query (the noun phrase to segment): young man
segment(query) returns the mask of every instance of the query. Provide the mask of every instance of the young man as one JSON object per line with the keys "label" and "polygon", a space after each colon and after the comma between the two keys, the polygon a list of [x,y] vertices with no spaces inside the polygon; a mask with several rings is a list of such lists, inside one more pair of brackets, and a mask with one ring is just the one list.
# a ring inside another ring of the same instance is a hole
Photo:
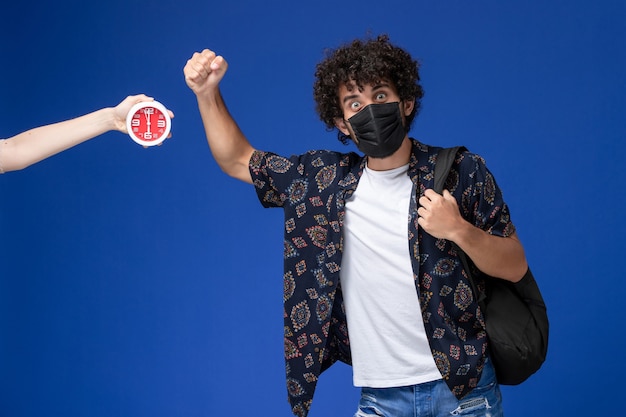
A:
{"label": "young man", "polygon": [[[101,109],[76,118],[31,129],[7,139],[0,139],[0,174],[11,171],[20,170],[47,158],[84,142],[112,130],[128,133],[126,126],[126,117],[132,106],[142,101],[153,101],[154,99],[143,94],[127,97],[115,107]],[[174,117],[173,113],[169,110],[170,117]]]}
{"label": "young man", "polygon": [[525,256],[499,189],[481,157],[467,152],[458,154],[443,195],[433,192],[433,169],[438,149],[409,138],[408,131],[419,109],[423,93],[419,84],[418,65],[405,51],[391,44],[385,35],[375,39],[354,41],[331,52],[317,67],[314,95],[321,120],[330,128],[336,127],[343,142],[350,138],[365,156],[352,152],[313,151],[300,155],[285,157],[253,148],[228,112],[219,91],[219,83],[228,68],[225,59],[209,50],[195,53],[184,68],[186,82],[196,95],[208,142],[216,161],[227,174],[254,185],[263,206],[282,207],[285,213],[284,260],[285,351],[288,393],[294,415],[307,416],[319,375],[338,359],[353,365],[354,385],[362,387],[362,396],[356,416],[378,415],[401,416],[502,415],[500,392],[488,354],[484,321],[452,242],[464,250],[479,269],[489,275],[517,282],[527,271]]}

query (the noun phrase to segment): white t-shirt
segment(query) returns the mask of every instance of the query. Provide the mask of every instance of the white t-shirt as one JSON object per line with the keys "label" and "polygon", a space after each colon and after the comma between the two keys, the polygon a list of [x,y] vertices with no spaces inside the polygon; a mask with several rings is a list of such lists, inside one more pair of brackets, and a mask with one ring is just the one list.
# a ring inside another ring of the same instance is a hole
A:
{"label": "white t-shirt", "polygon": [[344,233],[344,250],[340,275],[346,311],[352,356],[354,385],[378,388],[412,385],[440,379],[441,375],[435,364],[425,332],[417,292],[414,281],[408,242],[408,213],[412,188],[412,183],[407,173],[408,165],[388,171],[374,171],[366,168],[353,195],[347,200]]}

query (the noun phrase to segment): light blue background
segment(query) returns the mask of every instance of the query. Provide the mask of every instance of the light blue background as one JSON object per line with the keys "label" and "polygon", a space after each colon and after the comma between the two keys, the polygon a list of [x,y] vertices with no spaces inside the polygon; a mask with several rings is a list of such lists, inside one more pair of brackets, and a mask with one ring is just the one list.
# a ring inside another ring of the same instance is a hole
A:
{"label": "light blue background", "polygon": [[[504,194],[548,306],[552,325],[549,357],[544,367],[522,386],[503,388],[506,417],[593,415],[614,415],[622,409],[624,358],[624,249],[626,98],[626,3],[620,0],[438,1],[244,1],[37,1],[6,4],[0,11],[0,138],[116,104],[129,94],[149,93],[174,111],[173,137],[158,148],[143,149],[124,135],[114,131],[23,170],[0,175],[0,417],[222,416],[291,416],[285,389],[282,337],[282,212],[262,209],[252,187],[224,176],[211,158],[193,94],[184,83],[182,69],[193,52],[208,47],[223,55],[231,65],[221,87],[232,114],[255,147],[290,155],[315,148],[345,149],[317,118],[312,97],[313,72],[325,49],[367,34],[385,33],[420,60],[425,96],[411,135],[427,143],[445,146],[462,144],[485,157]],[[352,385],[350,368],[340,363],[321,376],[310,417],[352,416],[359,393]]]}

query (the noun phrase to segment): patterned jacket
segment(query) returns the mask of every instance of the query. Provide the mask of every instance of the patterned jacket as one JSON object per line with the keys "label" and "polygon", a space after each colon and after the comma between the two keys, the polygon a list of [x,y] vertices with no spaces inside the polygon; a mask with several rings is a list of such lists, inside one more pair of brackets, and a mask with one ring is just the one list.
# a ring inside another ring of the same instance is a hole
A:
{"label": "patterned jacket", "polygon": [[[265,207],[282,207],[284,212],[284,343],[288,396],[294,415],[304,417],[308,414],[319,375],[338,360],[351,364],[348,334],[340,282],[343,226],[346,200],[355,190],[365,165],[365,158],[355,153],[341,153],[329,151],[313,151],[287,158],[268,152],[256,151],[251,158],[249,167],[259,199]],[[425,328],[434,359],[443,379],[459,399],[476,387],[481,374],[487,350],[487,341],[483,319],[460,261],[450,242],[427,235],[417,224],[417,200],[433,183],[433,169],[438,149],[412,139],[413,146],[408,173],[414,185],[408,216],[409,230],[407,239]],[[458,154],[445,187],[456,197],[462,216],[471,223],[493,235],[509,236],[515,231],[500,191],[481,157],[468,152]]]}

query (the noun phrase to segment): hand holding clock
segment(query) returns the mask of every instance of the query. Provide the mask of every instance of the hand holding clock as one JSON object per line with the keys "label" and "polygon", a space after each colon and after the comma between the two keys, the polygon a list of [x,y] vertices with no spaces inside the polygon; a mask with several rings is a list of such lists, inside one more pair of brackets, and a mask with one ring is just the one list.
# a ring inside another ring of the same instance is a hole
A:
{"label": "hand holding clock", "polygon": [[[34,128],[23,132],[4,140],[0,140],[0,173],[23,169],[35,163],[93,138],[109,131],[115,130],[124,133],[128,133],[126,120],[129,112],[133,106],[139,103],[155,103],[153,98],[141,94],[128,97],[114,107],[103,108],[82,116],[60,122]],[[174,116],[172,112],[163,108],[163,112],[170,118]],[[171,137],[168,130],[166,137]]]}

